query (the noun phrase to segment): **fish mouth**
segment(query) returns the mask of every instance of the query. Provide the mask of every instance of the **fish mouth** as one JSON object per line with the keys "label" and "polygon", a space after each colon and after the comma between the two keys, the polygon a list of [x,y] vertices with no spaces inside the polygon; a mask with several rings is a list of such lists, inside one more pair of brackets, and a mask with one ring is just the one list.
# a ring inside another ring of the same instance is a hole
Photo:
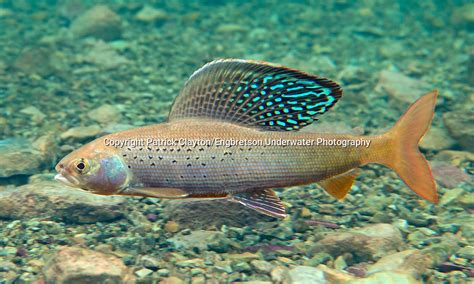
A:
{"label": "fish mouth", "polygon": [[77,187],[77,181],[75,182],[71,181],[65,177],[60,173],[59,173],[53,178],[57,181],[68,186],[73,187]]}

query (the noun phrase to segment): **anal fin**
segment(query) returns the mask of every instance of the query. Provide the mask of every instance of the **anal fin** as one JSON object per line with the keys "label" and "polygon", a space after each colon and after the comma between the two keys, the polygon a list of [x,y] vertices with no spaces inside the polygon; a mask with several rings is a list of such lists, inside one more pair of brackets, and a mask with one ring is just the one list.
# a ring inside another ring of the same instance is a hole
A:
{"label": "anal fin", "polygon": [[352,186],[356,177],[357,177],[359,173],[359,169],[354,169],[339,175],[326,179],[317,183],[324,188],[327,193],[339,200],[344,198],[347,194]]}
{"label": "anal fin", "polygon": [[179,198],[186,198],[189,194],[183,190],[182,189],[174,188],[137,188],[139,187],[135,188],[131,187],[133,188],[128,188],[120,193],[122,195],[141,196],[145,197],[164,198],[174,199]]}
{"label": "anal fin", "polygon": [[249,208],[253,209],[261,213],[272,217],[281,218],[285,218],[287,215],[284,206],[279,198],[272,189],[265,189],[267,190],[262,190],[247,192],[238,193],[234,194],[230,197],[230,200],[240,203],[245,206]]}

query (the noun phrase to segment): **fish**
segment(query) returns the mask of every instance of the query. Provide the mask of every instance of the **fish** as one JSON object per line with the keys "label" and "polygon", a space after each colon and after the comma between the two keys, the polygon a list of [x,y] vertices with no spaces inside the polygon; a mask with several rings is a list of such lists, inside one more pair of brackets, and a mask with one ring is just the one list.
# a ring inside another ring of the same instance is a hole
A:
{"label": "fish", "polygon": [[393,169],[409,188],[419,196],[433,203],[438,203],[436,187],[429,164],[418,148],[418,143],[430,126],[434,113],[438,91],[434,90],[424,95],[412,104],[391,129],[381,135],[361,136],[345,134],[310,133],[299,130],[313,123],[336,104],[342,96],[342,88],[334,81],[284,66],[267,62],[237,59],[219,59],[206,64],[191,75],[173,103],[166,122],[122,131],[101,137],[75,150],[59,161],[55,168],[57,172],[56,180],[69,186],[99,195],[114,195],[177,199],[227,199],[275,218],[285,218],[287,214],[284,205],[274,190],[317,183],[330,195],[341,201],[347,195],[360,171],[359,167],[373,163],[380,164]]}

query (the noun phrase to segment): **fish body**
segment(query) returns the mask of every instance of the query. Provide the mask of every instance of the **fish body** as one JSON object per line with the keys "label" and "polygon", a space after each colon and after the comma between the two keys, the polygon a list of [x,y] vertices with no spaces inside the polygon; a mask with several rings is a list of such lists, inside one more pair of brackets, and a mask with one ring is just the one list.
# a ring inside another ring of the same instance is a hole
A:
{"label": "fish body", "polygon": [[57,179],[68,184],[97,194],[112,195],[128,195],[167,198],[227,198],[271,216],[286,217],[285,209],[271,188],[281,188],[318,182],[330,194],[341,200],[347,193],[357,175],[357,168],[368,163],[384,164],[394,169],[411,189],[421,196],[433,202],[437,201],[436,190],[428,164],[417,149],[417,144],[430,125],[436,98],[436,91],[424,96],[412,106],[392,129],[385,134],[376,136],[362,136],[308,133],[297,131],[316,120],[315,116],[325,112],[343,95],[338,85],[326,79],[313,76],[295,70],[260,62],[233,60],[220,60],[206,65],[193,75],[173,105],[168,122],[119,132],[99,138],[65,157],[56,167],[59,174]]}

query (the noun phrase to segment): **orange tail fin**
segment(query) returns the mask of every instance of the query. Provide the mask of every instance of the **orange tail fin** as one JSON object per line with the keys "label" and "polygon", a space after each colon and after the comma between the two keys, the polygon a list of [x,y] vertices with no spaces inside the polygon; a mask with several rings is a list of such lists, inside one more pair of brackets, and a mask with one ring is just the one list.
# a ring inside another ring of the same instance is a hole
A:
{"label": "orange tail fin", "polygon": [[392,129],[382,136],[382,142],[380,145],[378,158],[376,162],[383,164],[392,168],[407,185],[412,190],[421,197],[431,202],[436,203],[438,202],[436,187],[428,162],[420,152],[418,148],[418,144],[420,140],[427,131],[431,123],[433,117],[438,91],[436,90],[426,94],[411,105],[405,113],[401,117]]}

